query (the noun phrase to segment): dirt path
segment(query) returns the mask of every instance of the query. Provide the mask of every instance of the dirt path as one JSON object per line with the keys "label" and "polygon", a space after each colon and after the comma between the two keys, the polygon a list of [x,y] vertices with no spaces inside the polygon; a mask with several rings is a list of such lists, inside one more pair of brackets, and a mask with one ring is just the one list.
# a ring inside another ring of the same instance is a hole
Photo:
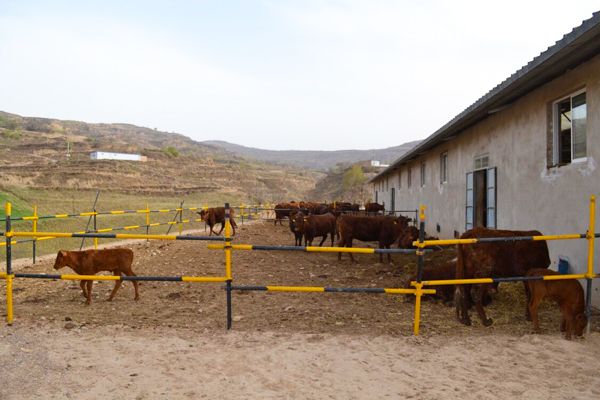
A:
{"label": "dirt path", "polygon": [[[87,308],[76,281],[15,280],[15,326],[8,328],[0,323],[0,375],[9,386],[0,386],[0,399],[43,398],[224,398],[372,398],[377,396],[428,398],[597,398],[600,339],[597,323],[586,339],[569,342],[561,338],[558,328],[560,313],[555,305],[545,305],[541,311],[543,335],[530,335],[531,325],[524,318],[524,298],[521,285],[503,285],[488,310],[495,324],[487,329],[476,323],[466,328],[455,321],[453,308],[432,301],[423,302],[422,338],[412,338],[413,304],[404,297],[372,294],[298,293],[233,293],[234,330],[225,331],[225,294],[220,284],[141,282],[141,301],[134,302],[132,285],[126,281],[113,302],[105,302],[113,282],[95,282],[93,304]],[[376,256],[360,255],[357,265],[345,258],[339,263],[335,254],[311,254],[291,252],[237,251],[232,258],[235,283],[257,285],[275,284],[350,287],[399,287],[415,267],[415,256],[394,256],[394,265],[379,264]],[[224,267],[223,251],[208,250],[203,242],[169,241],[127,243],[135,252],[134,270],[140,275],[221,275]],[[294,241],[287,227],[261,223],[240,227],[235,243],[290,244]],[[26,264],[19,268],[25,272],[53,273],[51,258],[32,266]],[[452,249],[430,255],[428,263],[439,262],[455,257]]]}

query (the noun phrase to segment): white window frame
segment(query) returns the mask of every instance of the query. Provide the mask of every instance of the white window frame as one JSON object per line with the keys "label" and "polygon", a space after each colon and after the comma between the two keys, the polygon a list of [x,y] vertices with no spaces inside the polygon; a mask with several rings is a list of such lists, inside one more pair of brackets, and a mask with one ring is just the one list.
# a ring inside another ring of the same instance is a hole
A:
{"label": "white window frame", "polygon": [[412,186],[412,167],[409,166],[407,172],[407,188],[411,188]]}
{"label": "white window frame", "polygon": [[[585,87],[553,102],[552,105],[553,149],[552,160],[554,166],[562,166],[577,163],[587,162],[587,156],[574,159],[572,158],[570,163],[560,165],[559,135],[560,117],[558,111],[558,104],[567,99],[571,99],[571,111],[572,109],[572,98],[586,92],[586,107],[587,105],[587,91]],[[571,158],[573,155],[573,127],[571,124]],[[586,144],[586,154],[589,152]],[[586,130],[586,142],[588,136]],[[586,115],[586,121],[587,119],[587,113]]]}

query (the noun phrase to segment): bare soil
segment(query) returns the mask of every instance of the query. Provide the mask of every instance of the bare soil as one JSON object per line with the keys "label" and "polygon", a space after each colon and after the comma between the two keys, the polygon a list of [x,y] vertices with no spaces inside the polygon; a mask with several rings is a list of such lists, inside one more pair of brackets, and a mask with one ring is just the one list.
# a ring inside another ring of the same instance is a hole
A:
{"label": "bare soil", "polygon": [[[421,338],[412,337],[413,305],[409,296],[363,294],[233,292],[234,323],[232,332],[225,333],[225,292],[220,284],[169,282],[141,282],[139,301],[134,301],[131,282],[124,282],[113,303],[106,301],[114,282],[95,282],[92,306],[85,306],[78,282],[17,279],[14,286],[15,322],[13,327],[0,326],[0,370],[0,374],[17,382],[31,383],[29,389],[18,389],[10,385],[0,390],[0,398],[128,398],[227,398],[257,396],[263,398],[372,398],[380,395],[425,398],[503,398],[510,397],[537,398],[598,398],[598,377],[584,371],[600,368],[600,335],[596,322],[587,338],[568,342],[559,333],[560,310],[552,303],[541,307],[542,335],[531,335],[531,324],[524,319],[525,302],[521,284],[504,284],[487,310],[495,324],[484,328],[473,314],[474,326],[466,327],[456,321],[454,309],[436,301],[424,301],[422,311]],[[345,254],[339,263],[336,254],[293,252],[235,251],[233,257],[234,284],[352,287],[401,287],[417,264],[415,255],[395,255],[393,264],[379,263],[376,255],[357,255],[358,263],[351,263]],[[224,268],[224,251],[207,249],[205,242],[125,242],[135,253],[133,270],[139,275],[222,276]],[[234,243],[271,244],[293,244],[293,237],[288,227],[259,222],[240,226]],[[52,258],[47,257],[37,264],[16,263],[16,269],[25,272],[55,273]],[[440,263],[455,257],[453,248],[427,255],[427,263]],[[101,383],[93,382],[87,387],[70,373],[85,379],[102,376]],[[44,384],[55,379],[66,381],[66,388],[55,383],[43,391]],[[503,387],[500,376],[509,376],[513,386]],[[418,379],[428,381],[424,393]],[[25,378],[14,370],[31,371]],[[539,376],[529,376],[537,367]],[[555,389],[540,385],[555,384]],[[532,387],[527,381],[536,378]]]}

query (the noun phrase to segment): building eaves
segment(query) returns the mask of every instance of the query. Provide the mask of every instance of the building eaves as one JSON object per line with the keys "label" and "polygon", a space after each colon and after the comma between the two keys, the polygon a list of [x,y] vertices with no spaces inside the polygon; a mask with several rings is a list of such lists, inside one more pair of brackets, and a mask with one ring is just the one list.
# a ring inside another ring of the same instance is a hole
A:
{"label": "building eaves", "polygon": [[600,12],[595,12],[590,19],[585,21],[513,74],[491,90],[439,129],[392,163],[385,169],[369,180],[369,184],[394,171],[399,166],[415,159],[443,141],[451,140],[464,130],[509,105],[516,100],[529,92],[600,53]]}

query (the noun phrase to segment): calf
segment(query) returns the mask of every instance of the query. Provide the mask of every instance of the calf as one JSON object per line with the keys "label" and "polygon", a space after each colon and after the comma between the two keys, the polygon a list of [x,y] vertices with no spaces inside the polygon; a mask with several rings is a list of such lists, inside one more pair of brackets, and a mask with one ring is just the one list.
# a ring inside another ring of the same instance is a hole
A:
{"label": "calf", "polygon": [[[584,328],[587,324],[587,319],[584,310],[584,293],[581,284],[575,280],[531,280],[525,282],[530,294],[528,305],[536,334],[540,332],[538,313],[538,307],[541,301],[546,297],[557,302],[562,314],[562,319],[560,329],[565,332],[566,339],[571,339],[572,334],[582,337]],[[559,275],[554,271],[546,269],[532,269],[527,272],[527,276]]]}
{"label": "calf", "polygon": [[[413,242],[418,241],[419,237],[419,229],[413,226],[408,226],[403,233],[399,238],[398,243],[398,248],[410,249],[417,248],[413,244]],[[436,237],[430,236],[425,233],[425,240],[440,240]]]}
{"label": "calf", "polygon": [[[343,247],[352,247],[353,239],[364,241],[377,241],[380,248],[385,248],[389,249],[393,243],[397,241],[399,237],[408,226],[408,218],[401,216],[397,217],[391,216],[363,216],[343,215],[338,218],[337,226],[337,230],[339,237],[338,246]],[[391,256],[388,252],[388,262],[391,262]],[[383,255],[380,253],[380,262],[383,262]],[[338,260],[341,260],[341,253],[338,253]],[[349,253],[352,261],[355,261],[351,253]]]}
{"label": "calf", "polygon": [[[56,270],[61,268],[67,266],[74,270],[78,275],[94,275],[101,271],[106,271],[113,272],[113,275],[118,276],[124,275],[129,276],[136,276],[131,267],[133,259],[133,250],[122,248],[113,248],[111,249],[77,251],[66,251],[60,250],[57,255],[54,266]],[[93,280],[86,281],[82,280],[80,284],[84,297],[86,297],[86,305],[91,305],[91,299]],[[121,279],[117,281],[107,301],[112,301],[122,283]],[[139,300],[138,281],[132,281],[135,291],[135,300]]]}
{"label": "calf", "polygon": [[295,219],[296,225],[299,229],[299,231],[303,232],[306,246],[312,246],[315,237],[323,237],[318,247],[322,246],[328,235],[331,237],[331,246],[333,246],[336,229],[336,218],[333,214],[329,213],[322,215],[299,216],[299,212]]}
{"label": "calf", "polygon": [[[225,207],[216,207],[214,208],[209,208],[206,210],[201,210],[200,212],[196,212],[200,215],[202,221],[204,221],[210,228],[209,237],[214,233],[218,236],[223,230],[225,226]],[[235,235],[235,229],[237,226],[233,218],[235,214],[235,210],[230,208],[230,223],[233,230],[232,235]],[[221,228],[218,233],[213,230],[213,228],[217,223],[221,223]]]}
{"label": "calf", "polygon": [[[435,266],[431,265],[425,265],[423,271],[422,280],[424,281],[439,280],[450,280],[455,278],[456,270],[456,261],[451,261],[443,264]],[[434,297],[442,300],[445,304],[449,306],[453,304],[454,290],[454,285],[441,285],[437,286],[427,286],[426,289],[435,289],[436,293]],[[413,274],[406,283],[404,287],[411,288],[410,282],[418,280],[416,274]],[[425,296],[426,299],[429,296]]]}
{"label": "calf", "polygon": [[290,230],[293,234],[295,238],[294,246],[302,246],[302,239],[304,233],[302,227],[299,227],[296,222],[296,218],[304,218],[305,216],[303,212],[299,211],[292,211],[289,217],[289,224]]}
{"label": "calf", "polygon": [[[492,242],[462,245],[458,245],[456,279],[489,278],[523,276],[529,270],[535,268],[547,268],[550,264],[547,242],[543,241],[518,241]],[[486,316],[483,302],[488,292],[495,292],[497,285],[491,284],[477,284],[475,285],[457,285],[455,292],[456,315],[460,322],[469,326],[471,322],[468,312],[468,299],[467,292],[471,292],[476,309],[483,325],[488,326],[494,322]],[[528,237],[541,235],[540,231],[517,231],[474,228],[461,235],[461,239],[501,237],[507,238],[514,237]],[[529,302],[529,290],[525,284],[525,293]],[[529,308],[526,308],[526,317],[530,319]]]}

